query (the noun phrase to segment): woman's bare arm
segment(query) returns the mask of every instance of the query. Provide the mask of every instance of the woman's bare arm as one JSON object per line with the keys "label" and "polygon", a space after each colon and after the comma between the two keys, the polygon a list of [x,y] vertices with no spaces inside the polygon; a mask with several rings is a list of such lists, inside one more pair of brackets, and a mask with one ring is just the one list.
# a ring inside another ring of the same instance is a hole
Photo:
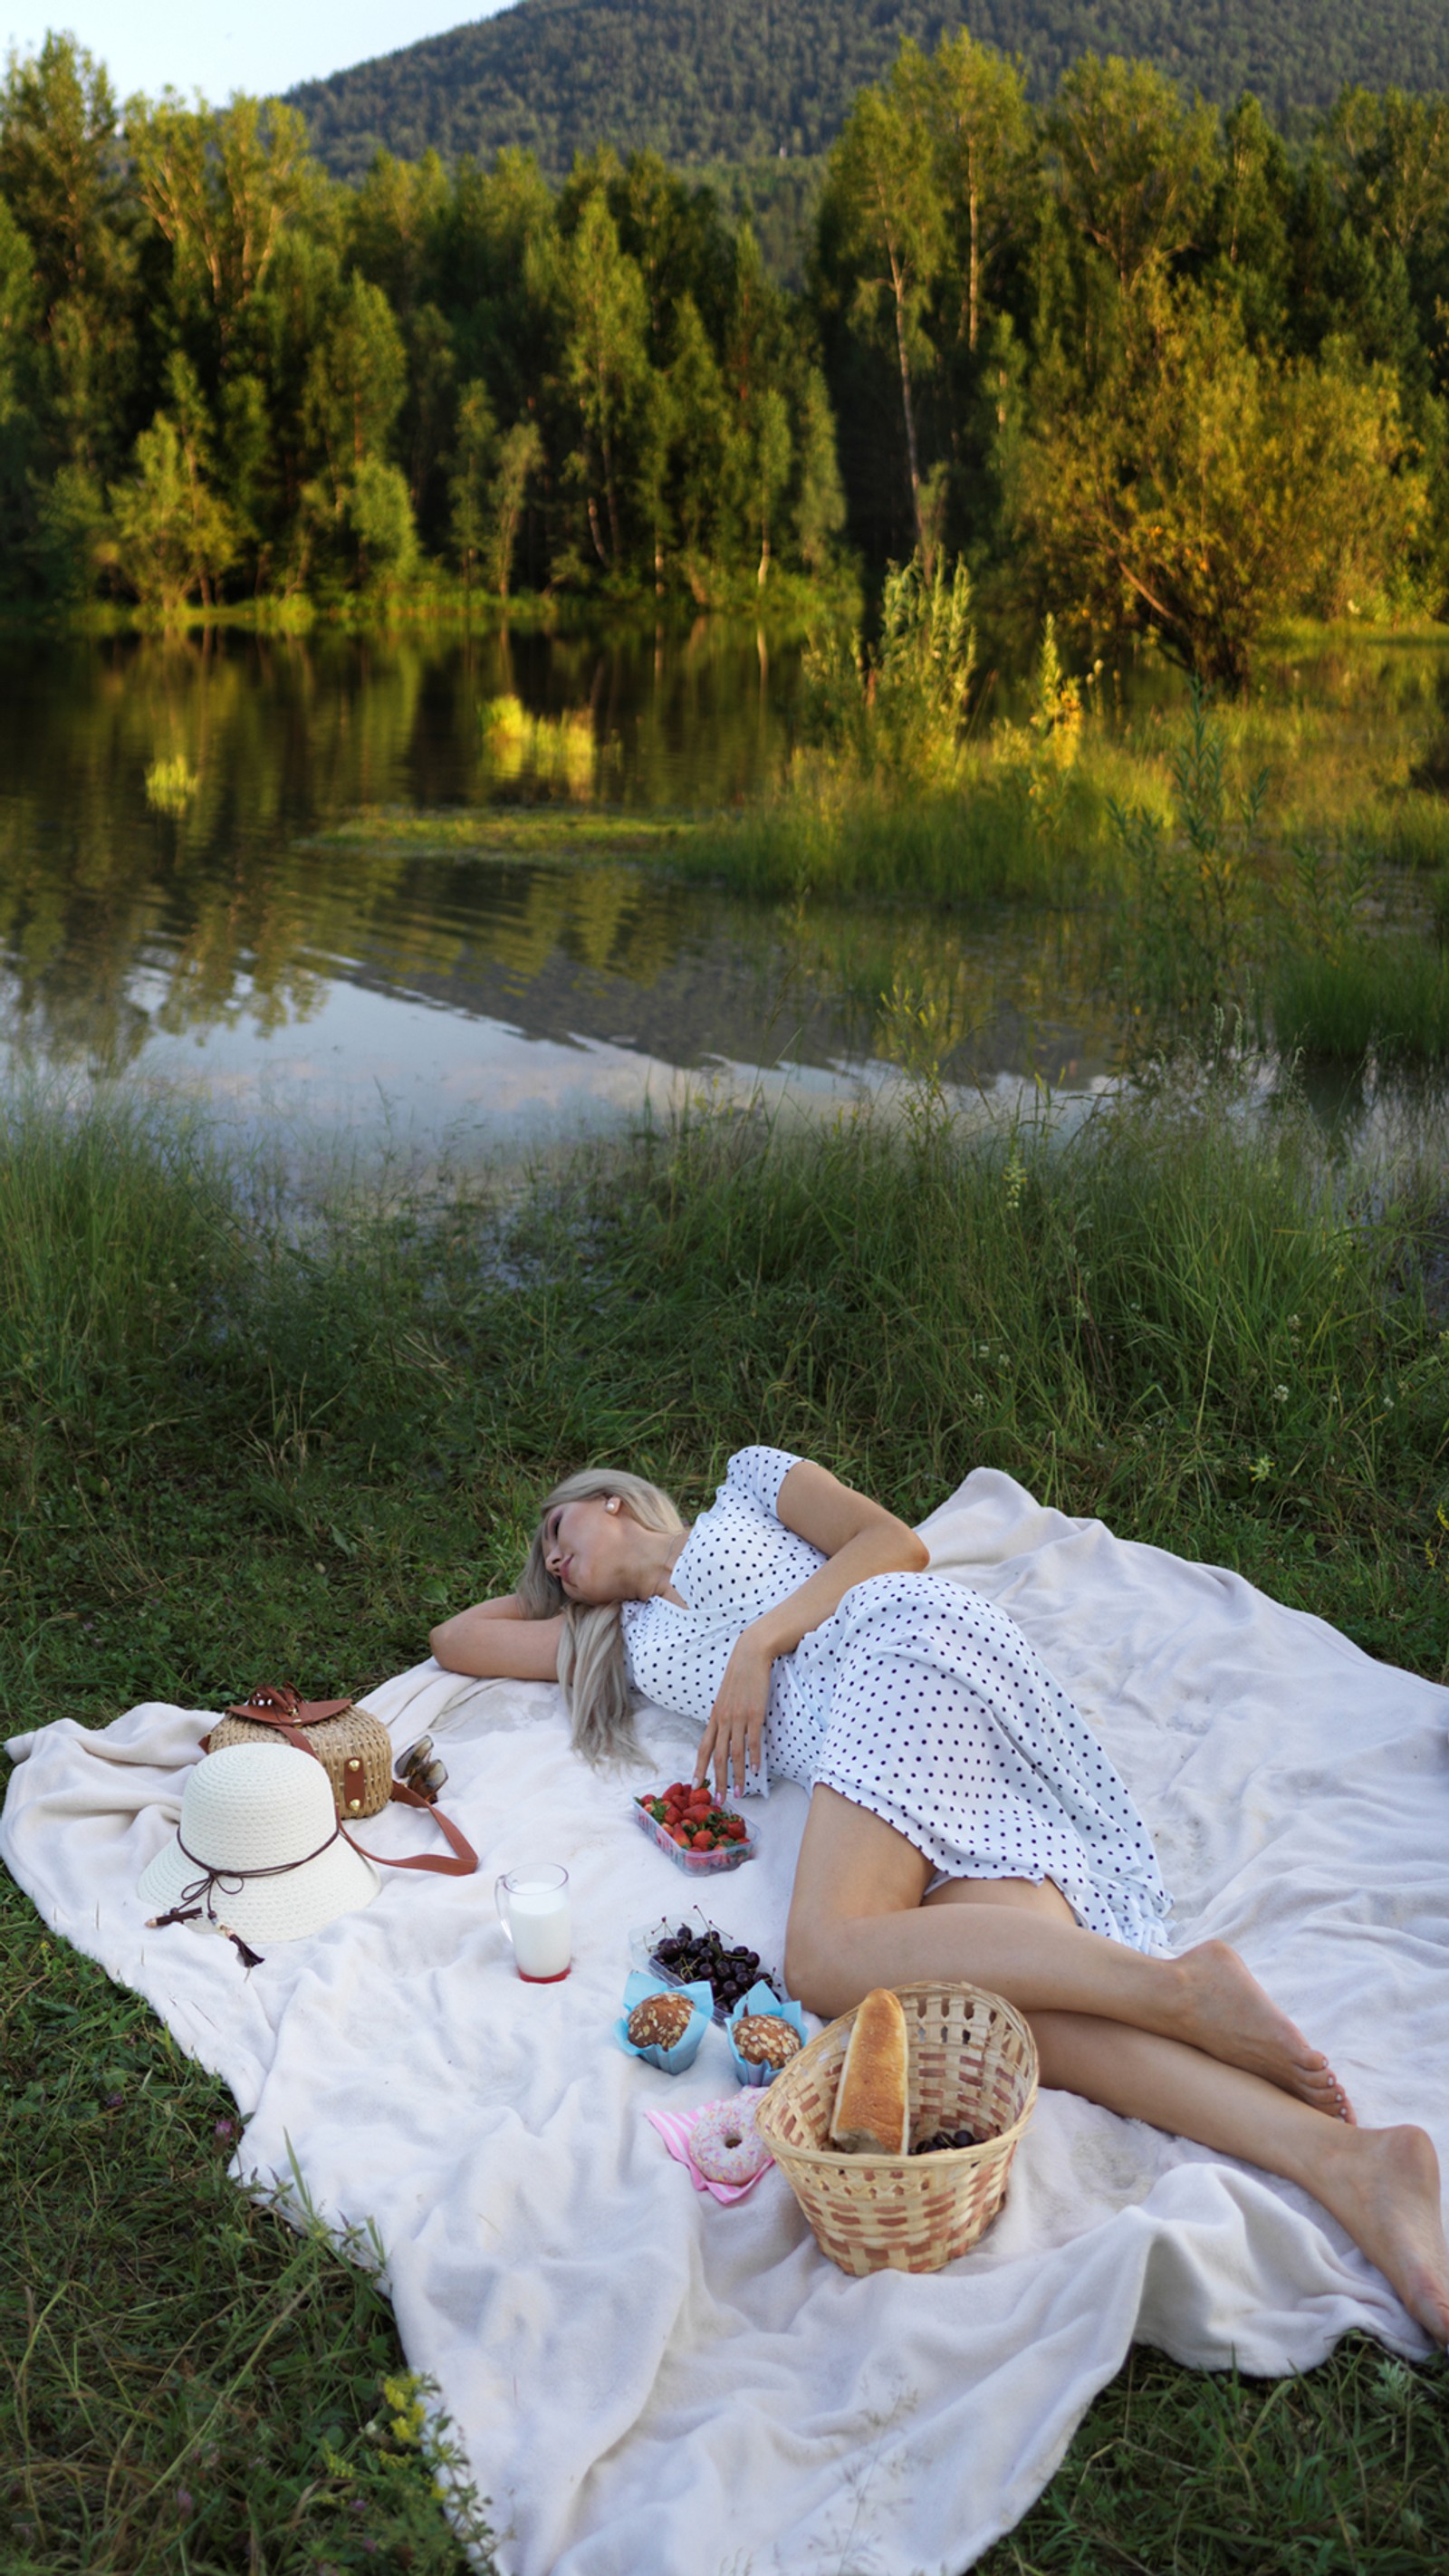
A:
{"label": "woman's bare arm", "polygon": [[759,1763],[773,1660],[797,1647],[804,1636],[827,1620],[853,1585],[882,1573],[923,1571],[930,1552],[915,1532],[876,1502],[848,1487],[816,1463],[800,1460],[788,1470],[779,1490],[777,1510],[781,1523],[825,1553],[828,1561],[781,1603],[745,1628],[735,1645],[697,1755],[695,1777],[702,1780],[713,1762],[718,1795],[725,1796],[731,1766],[737,1784],[743,1780],[745,1759]]}
{"label": "woman's bare arm", "polygon": [[924,1571],[930,1551],[916,1533],[881,1505],[845,1485],[819,1465],[801,1459],[787,1473],[778,1492],[777,1513],[781,1523],[824,1553],[829,1561],[780,1604],[744,1631],[771,1660],[797,1646],[804,1636],[830,1616],[852,1585],[879,1573]]}
{"label": "woman's bare arm", "polygon": [[508,1595],[471,1606],[436,1626],[429,1635],[430,1651],[447,1670],[476,1677],[556,1680],[558,1647],[564,1623],[562,1614],[546,1619],[525,1618],[515,1595]]}

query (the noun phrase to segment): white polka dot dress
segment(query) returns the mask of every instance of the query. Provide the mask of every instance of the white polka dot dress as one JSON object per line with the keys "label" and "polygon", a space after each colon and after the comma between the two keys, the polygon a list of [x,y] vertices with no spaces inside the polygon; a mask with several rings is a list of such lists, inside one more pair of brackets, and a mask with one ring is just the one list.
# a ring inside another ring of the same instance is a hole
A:
{"label": "white polka dot dress", "polygon": [[[773,1666],[763,1773],[745,1788],[765,1789],[771,1770],[809,1786],[822,1783],[895,1827],[947,1878],[1052,1880],[1083,1925],[1148,1953],[1165,1953],[1168,1904],[1146,1827],[1104,1752],[1012,1620],[955,1579],[898,1572],[854,1585],[831,1617]],[[634,1687],[659,1704],[706,1723],[740,1628],[794,1592],[826,1559],[777,1517],[778,1490],[794,1456],[755,1446],[735,1454],[712,1507],[696,1521],[671,1578],[686,1607],[660,1598],[624,1605],[621,1623]]]}

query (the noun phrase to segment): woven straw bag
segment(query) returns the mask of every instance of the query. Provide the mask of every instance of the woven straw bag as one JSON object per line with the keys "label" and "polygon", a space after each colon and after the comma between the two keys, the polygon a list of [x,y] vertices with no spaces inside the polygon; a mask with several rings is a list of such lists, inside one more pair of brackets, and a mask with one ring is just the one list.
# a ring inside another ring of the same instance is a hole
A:
{"label": "woven straw bag", "polygon": [[322,1763],[331,1783],[338,1814],[345,1822],[375,1816],[390,1802],[393,1762],[390,1736],[379,1720],[346,1700],[306,1703],[291,1688],[266,1686],[254,1693],[251,1702],[234,1704],[209,1736],[207,1750],[216,1751],[245,1742],[277,1742],[279,1718],[304,1733],[307,1745]]}
{"label": "woven straw bag", "polygon": [[977,2146],[904,2158],[837,2154],[829,2145],[829,2129],[837,2085],[855,2014],[847,2014],[810,2042],[765,2089],[757,2129],[795,2193],[822,2251],[844,2271],[860,2276],[886,2267],[915,2272],[934,2271],[964,2253],[982,2236],[1004,2202],[1009,2166],[1033,2106],[1038,2081],[1036,2048],[1026,2023],[1003,1998],[969,1985],[931,1983],[899,1987],[909,2038],[909,2131],[911,2142],[964,2125],[984,2140]]}

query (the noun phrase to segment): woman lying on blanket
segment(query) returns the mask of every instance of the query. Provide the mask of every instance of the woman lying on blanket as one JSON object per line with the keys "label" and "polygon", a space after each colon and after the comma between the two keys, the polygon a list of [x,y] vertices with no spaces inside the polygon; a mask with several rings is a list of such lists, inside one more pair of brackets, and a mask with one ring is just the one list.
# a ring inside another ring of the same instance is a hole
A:
{"label": "woman lying on blanket", "polygon": [[927,1573],[928,1548],[908,1526],[816,1465],[764,1447],[736,1454],[713,1506],[688,1530],[667,1495],[635,1475],[585,1471],[550,1495],[516,1594],[466,1609],[432,1632],[433,1654],[454,1672],[561,1682],[578,1750],[596,1760],[631,1745],[631,1689],[702,1724],[695,1779],[762,1787],[771,1770],[812,1791],[788,1921],[785,1969],[792,1993],[822,2016],[844,2012],[872,1988],[928,1978],[970,1981],[1003,1994],[1031,2018],[1045,2081],[1303,2184],[1341,2222],[1437,2343],[1449,2343],[1449,2267],[1433,2146],[1419,2129],[1359,2130],[1334,2073],[1224,1944],[1208,1941],[1173,1959],[1163,1927],[1168,1905],[1145,1824],[1098,1744],[1010,1618],[961,1583]]}

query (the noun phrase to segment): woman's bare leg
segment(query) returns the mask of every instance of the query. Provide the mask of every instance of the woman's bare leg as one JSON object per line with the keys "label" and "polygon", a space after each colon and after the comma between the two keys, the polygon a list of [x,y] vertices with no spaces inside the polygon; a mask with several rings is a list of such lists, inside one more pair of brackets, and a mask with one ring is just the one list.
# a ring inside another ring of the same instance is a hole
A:
{"label": "woman's bare leg", "polygon": [[1158,1960],[1077,1927],[1057,1889],[1013,1881],[955,1885],[922,1902],[931,1871],[921,1853],[893,1828],[830,1789],[815,1787],[801,1847],[787,1932],[785,1972],[792,1994],[826,2017],[848,2010],[870,1989],[930,1977],[973,1981],[1003,1994],[1023,2012],[1062,2011],[1104,2018],[1179,2041],[1262,2078],[1320,2111],[1345,2112],[1343,2094],[1326,2062],[1263,1991],[1235,1953],[1219,1942],[1204,1943],[1175,1960]]}
{"label": "woman's bare leg", "polygon": [[1313,2108],[1273,2085],[1176,2041],[1094,2016],[1049,2011],[1030,2014],[1045,2085],[1078,2093],[1117,2112],[1257,2165],[1305,2187],[1338,2220],[1437,2344],[1449,2344],[1449,2252],[1442,2220],[1438,2164],[1431,2141],[1417,2127],[1365,2130],[1326,2120]]}

